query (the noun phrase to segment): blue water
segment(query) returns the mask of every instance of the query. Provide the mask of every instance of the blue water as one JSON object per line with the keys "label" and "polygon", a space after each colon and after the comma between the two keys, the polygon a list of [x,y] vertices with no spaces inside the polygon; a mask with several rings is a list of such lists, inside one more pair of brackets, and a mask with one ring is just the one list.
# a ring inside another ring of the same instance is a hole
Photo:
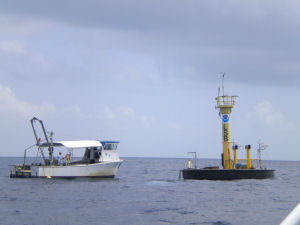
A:
{"label": "blue water", "polygon": [[[178,178],[179,172],[186,164],[186,159],[136,158],[125,158],[125,162],[121,166],[115,179],[73,179],[69,180],[61,179],[9,179],[8,174],[8,165],[22,162],[22,158],[0,158],[0,224],[7,225],[13,224],[34,225],[46,224],[53,225],[83,225],[106,224],[110,225],[119,224],[140,225],[145,224],[166,224],[241,225],[278,225],[296,205],[300,199],[300,162],[274,161],[265,161],[264,166],[276,169],[275,178],[266,180],[211,181],[183,180]],[[217,165],[220,160],[199,160],[201,166]]]}

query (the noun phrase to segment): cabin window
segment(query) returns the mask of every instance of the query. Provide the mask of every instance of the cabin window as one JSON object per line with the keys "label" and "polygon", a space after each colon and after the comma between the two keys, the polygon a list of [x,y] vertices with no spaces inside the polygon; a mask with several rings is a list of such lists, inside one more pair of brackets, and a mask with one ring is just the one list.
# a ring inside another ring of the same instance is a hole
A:
{"label": "cabin window", "polygon": [[118,145],[118,143],[106,143],[104,146],[104,150],[116,150]]}

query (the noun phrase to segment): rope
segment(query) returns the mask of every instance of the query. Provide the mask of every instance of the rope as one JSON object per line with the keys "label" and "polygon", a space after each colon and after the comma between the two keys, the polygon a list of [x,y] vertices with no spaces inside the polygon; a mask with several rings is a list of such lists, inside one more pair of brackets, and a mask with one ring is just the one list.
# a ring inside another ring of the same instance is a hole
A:
{"label": "rope", "polygon": [[36,145],[31,145],[31,146],[25,149],[24,152],[24,156],[23,165],[25,165],[26,153],[26,151],[35,146]]}

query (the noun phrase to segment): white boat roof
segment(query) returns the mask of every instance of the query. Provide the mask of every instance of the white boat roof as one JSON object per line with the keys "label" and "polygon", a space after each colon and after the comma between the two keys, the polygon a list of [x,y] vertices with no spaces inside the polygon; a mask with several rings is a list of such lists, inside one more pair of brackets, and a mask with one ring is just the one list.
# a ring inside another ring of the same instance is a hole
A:
{"label": "white boat roof", "polygon": [[99,141],[95,140],[84,140],[80,141],[63,141],[58,143],[60,143],[64,146],[68,148],[77,148],[94,147],[101,147],[102,145]]}
{"label": "white boat roof", "polygon": [[[73,148],[71,149],[78,148],[97,147],[101,147],[102,145],[100,141],[94,140],[82,140],[80,141],[66,141],[54,142],[53,145],[55,147],[63,146],[67,148]],[[41,143],[41,147],[45,147],[48,146],[47,143],[43,143],[42,145]]]}

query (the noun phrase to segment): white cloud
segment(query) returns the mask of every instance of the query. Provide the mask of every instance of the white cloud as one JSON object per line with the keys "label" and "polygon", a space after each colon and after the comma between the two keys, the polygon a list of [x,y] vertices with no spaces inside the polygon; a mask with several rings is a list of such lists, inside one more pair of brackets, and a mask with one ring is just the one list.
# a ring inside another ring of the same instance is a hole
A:
{"label": "white cloud", "polygon": [[25,79],[34,79],[43,77],[47,77],[49,78],[53,77],[58,76],[55,70],[58,64],[53,60],[44,56],[43,54],[30,52],[26,47],[26,45],[24,42],[17,40],[9,39],[7,40],[0,40],[0,74],[3,74],[3,76],[7,76]]}
{"label": "white cloud", "polygon": [[117,116],[116,118],[116,114],[110,107],[106,106],[105,106],[102,112],[103,115],[105,120],[108,121],[108,122],[111,126],[114,122],[115,123]]}
{"label": "white cloud", "polygon": [[30,118],[34,116],[42,118],[46,118],[50,116],[55,117],[59,117],[68,116],[68,118],[73,119],[79,120],[84,119],[89,119],[101,121],[102,124],[111,127],[120,126],[126,127],[134,125],[150,126],[153,122],[153,118],[145,115],[141,115],[137,114],[133,108],[128,106],[123,106],[114,108],[107,106],[105,106],[97,111],[92,113],[83,111],[79,105],[75,104],[71,105],[67,105],[62,108],[58,111],[56,106],[51,103],[47,103],[35,104],[31,102],[19,99],[15,93],[11,89],[0,84],[0,114],[5,115],[12,115],[17,116],[21,118],[26,119]]}
{"label": "white cloud", "polygon": [[4,51],[10,53],[24,54],[25,52],[23,45],[20,41],[16,40],[2,40],[4,41],[0,41],[0,51]]}
{"label": "white cloud", "polygon": [[179,130],[181,127],[178,123],[174,122],[169,122],[167,125],[168,128],[175,130]]}
{"label": "white cloud", "polygon": [[121,107],[120,110],[121,113],[128,118],[132,120],[133,120],[137,117],[136,116],[134,109],[130,107]]}
{"label": "white cloud", "polygon": [[143,115],[136,113],[134,109],[132,107],[126,106],[122,106],[124,107],[119,107],[116,114],[120,116],[120,120],[121,119],[127,122],[134,122],[139,125],[141,125],[145,127],[149,127],[153,123],[153,119],[151,116]]}
{"label": "white cloud", "polygon": [[149,116],[143,115],[139,117],[140,122],[146,127],[150,127],[154,122],[154,118],[151,116]]}
{"label": "white cloud", "polygon": [[67,115],[68,117],[72,117],[76,119],[84,119],[88,118],[88,115],[83,113],[79,105],[75,104],[69,106],[67,106],[62,110],[63,114]]}
{"label": "white cloud", "polygon": [[19,116],[26,119],[30,118],[34,116],[38,116],[45,117],[55,113],[56,109],[57,108],[53,105],[48,103],[43,103],[39,105],[34,104],[30,102],[23,101],[18,99],[16,95],[11,89],[0,84],[0,113],[3,114],[11,115],[11,114]]}
{"label": "white cloud", "polygon": [[286,129],[290,128],[292,126],[291,123],[288,122],[281,111],[277,109],[276,110],[268,100],[263,100],[265,101],[259,102],[253,107],[254,116],[255,114],[259,119],[261,121],[265,124],[272,127],[276,127]]}
{"label": "white cloud", "polygon": [[102,121],[102,123],[108,125],[106,126],[115,127],[115,126],[120,127],[138,126],[149,127],[153,122],[153,118],[149,116],[136,113],[136,112],[133,107],[126,106],[122,106],[114,108],[112,107],[106,106],[102,109],[98,111],[100,112],[96,115],[90,115],[94,118],[96,118]]}

